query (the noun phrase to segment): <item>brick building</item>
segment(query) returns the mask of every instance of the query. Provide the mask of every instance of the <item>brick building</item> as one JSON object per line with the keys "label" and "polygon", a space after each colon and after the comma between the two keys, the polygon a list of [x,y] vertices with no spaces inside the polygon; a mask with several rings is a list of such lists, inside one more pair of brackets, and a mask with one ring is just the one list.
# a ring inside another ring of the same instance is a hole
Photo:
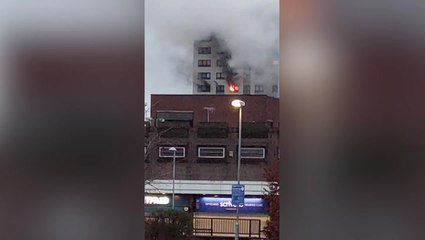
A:
{"label": "brick building", "polygon": [[[278,157],[278,99],[262,95],[231,96],[227,95],[152,95],[151,100],[152,105],[151,110],[152,121],[150,123],[151,128],[150,136],[154,137],[160,135],[154,146],[149,147],[150,154],[147,160],[149,167],[148,176],[154,177],[155,173],[166,171],[170,166],[164,163],[167,157],[160,157],[161,153],[159,148],[174,145],[184,148],[184,157],[182,152],[176,172],[176,177],[180,179],[215,180],[232,180],[236,179],[238,127],[239,112],[231,106],[231,101],[237,97],[247,103],[243,110],[242,148],[246,148],[245,153],[257,151],[258,156],[242,158],[241,180],[254,180],[259,181],[264,180],[262,168],[267,162]],[[215,159],[207,153],[202,158],[203,150],[207,152],[215,151],[212,155],[216,154]],[[166,132],[161,134],[161,129]],[[168,175],[163,177],[172,177]]]}
{"label": "brick building", "polygon": [[[147,214],[152,210],[163,207],[167,208],[171,199],[169,195],[172,191],[172,171],[174,154],[169,151],[169,147],[177,147],[176,162],[175,194],[176,208],[186,211],[192,211],[194,218],[194,236],[204,236],[202,231],[209,231],[209,237],[213,236],[220,237],[232,236],[235,216],[235,206],[230,205],[231,184],[235,184],[237,179],[238,141],[238,125],[239,117],[238,110],[231,106],[231,101],[237,98],[247,103],[243,109],[242,123],[241,169],[240,176],[241,184],[245,184],[245,207],[241,213],[241,237],[264,237],[261,231],[268,219],[264,197],[264,188],[268,188],[264,176],[264,168],[269,161],[279,158],[278,140],[279,136],[278,128],[279,104],[278,99],[264,95],[151,95],[151,113],[152,119],[146,123],[145,160],[145,187],[146,191],[145,206]],[[220,225],[224,229],[217,229]]]}

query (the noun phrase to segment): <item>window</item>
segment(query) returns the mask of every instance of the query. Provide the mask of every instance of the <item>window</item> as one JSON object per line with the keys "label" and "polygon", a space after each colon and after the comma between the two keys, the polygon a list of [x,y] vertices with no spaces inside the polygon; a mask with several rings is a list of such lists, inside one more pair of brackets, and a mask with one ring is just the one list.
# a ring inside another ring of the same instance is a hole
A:
{"label": "window", "polygon": [[[174,156],[174,152],[169,150],[170,147],[168,146],[166,147],[159,147],[159,157],[164,158],[173,158]],[[176,154],[176,158],[184,158],[185,156],[185,148],[183,147],[175,147],[177,151],[176,150],[175,156]]]}
{"label": "window", "polygon": [[201,72],[199,73],[198,74],[198,79],[201,80],[206,79],[210,79],[211,77],[211,73],[209,72]]}
{"label": "window", "polygon": [[223,147],[198,147],[198,157],[201,158],[224,158],[225,156],[225,148]]}
{"label": "window", "polygon": [[198,85],[198,92],[210,92],[211,90],[210,85],[206,84],[202,85]]}
{"label": "window", "polygon": [[216,75],[216,79],[225,79],[225,73],[219,72],[217,72]]}
{"label": "window", "polygon": [[216,88],[216,93],[224,93],[225,91],[225,86],[223,85],[217,85]]}
{"label": "window", "polygon": [[261,147],[242,147],[241,150],[241,158],[247,158],[264,159],[265,157],[265,148]]}
{"label": "window", "polygon": [[198,54],[211,54],[211,47],[199,47],[198,50]]}
{"label": "window", "polygon": [[211,60],[198,60],[198,66],[201,67],[210,67],[211,65]]}
{"label": "window", "polygon": [[259,93],[264,92],[264,86],[262,85],[255,85],[255,93]]}
{"label": "window", "polygon": [[244,85],[244,91],[243,89],[244,94],[250,94],[250,85]]}
{"label": "window", "polygon": [[220,59],[219,58],[216,62],[216,66],[219,67],[224,67],[225,65],[225,61]]}
{"label": "window", "polygon": [[277,85],[273,85],[272,87],[272,91],[273,93],[277,93],[278,91],[278,86]]}

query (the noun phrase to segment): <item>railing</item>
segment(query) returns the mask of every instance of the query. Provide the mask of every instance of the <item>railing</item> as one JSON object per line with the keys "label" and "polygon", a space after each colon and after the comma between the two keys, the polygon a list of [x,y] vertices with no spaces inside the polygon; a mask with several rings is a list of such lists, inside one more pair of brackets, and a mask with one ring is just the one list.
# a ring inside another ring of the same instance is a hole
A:
{"label": "railing", "polygon": [[[236,219],[224,218],[201,218],[195,217],[193,220],[193,235],[196,236],[225,237],[229,237],[234,236],[235,232],[235,223]],[[257,219],[240,219],[239,222],[240,225],[239,230],[239,234],[240,238],[261,238],[261,221]]]}

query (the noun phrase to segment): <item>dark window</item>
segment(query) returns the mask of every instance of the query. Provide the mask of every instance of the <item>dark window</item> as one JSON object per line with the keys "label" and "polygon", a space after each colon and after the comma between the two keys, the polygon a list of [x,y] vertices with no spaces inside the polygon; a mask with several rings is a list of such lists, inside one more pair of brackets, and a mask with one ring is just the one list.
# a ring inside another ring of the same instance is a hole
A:
{"label": "dark window", "polygon": [[259,93],[264,92],[264,86],[262,85],[255,85],[255,93]]}
{"label": "dark window", "polygon": [[198,92],[210,92],[211,88],[210,90],[210,85],[204,84],[206,85],[198,85]]}
{"label": "dark window", "polygon": [[224,62],[226,61],[219,59],[216,61],[217,68],[218,67],[224,67],[225,66]]}
{"label": "dark window", "polygon": [[223,147],[198,147],[198,158],[225,158],[225,148]]}
{"label": "dark window", "polygon": [[223,85],[217,85],[216,88],[216,92],[219,93],[224,93],[225,91],[225,86]]}
{"label": "dark window", "polygon": [[217,72],[216,75],[216,79],[225,79],[225,74],[221,72]]}
{"label": "dark window", "polygon": [[211,47],[199,47],[198,50],[198,54],[211,54]]}
{"label": "dark window", "polygon": [[250,85],[244,85],[244,91],[243,89],[244,94],[250,94]]}
{"label": "dark window", "polygon": [[198,60],[198,66],[201,67],[210,67],[211,65],[211,60]]}
{"label": "dark window", "polygon": [[198,79],[201,80],[206,79],[210,79],[211,77],[211,73],[207,72],[201,72],[199,73],[198,74]]}
{"label": "dark window", "polygon": [[[174,156],[174,152],[170,150],[170,147],[159,147],[159,157],[164,158],[173,158]],[[175,147],[177,151],[175,153],[175,157],[178,158],[184,158],[185,156],[185,148],[183,147]]]}
{"label": "dark window", "polygon": [[265,157],[265,148],[261,147],[242,147],[241,150],[241,158],[251,158],[264,159]]}
{"label": "dark window", "polygon": [[226,150],[225,146],[197,146],[197,158],[198,156],[197,162],[200,163],[226,163]]}
{"label": "dark window", "polygon": [[274,93],[278,92],[278,86],[277,85],[273,85],[272,88],[272,92]]}

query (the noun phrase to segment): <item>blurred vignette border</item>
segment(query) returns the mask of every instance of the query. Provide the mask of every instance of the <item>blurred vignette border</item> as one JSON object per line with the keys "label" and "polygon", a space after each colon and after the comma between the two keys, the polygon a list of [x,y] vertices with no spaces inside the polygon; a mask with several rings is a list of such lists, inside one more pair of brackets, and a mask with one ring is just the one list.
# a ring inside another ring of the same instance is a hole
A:
{"label": "blurred vignette border", "polygon": [[[28,2],[28,6],[10,3],[10,9],[16,11],[7,15],[9,24],[3,28],[4,40],[2,46],[6,53],[2,58],[7,68],[2,71],[2,89],[8,96],[2,102],[1,129],[1,205],[0,230],[1,238],[30,239],[124,239],[143,238],[143,159],[141,147],[143,143],[144,56],[143,33],[143,2],[129,1],[118,5],[112,1],[54,2],[48,1],[35,6]],[[97,13],[90,14],[95,8]]]}
{"label": "blurred vignette border", "polygon": [[281,239],[327,239],[331,238],[348,239],[423,239],[423,213],[421,205],[424,199],[423,188],[423,140],[423,122],[425,114],[421,106],[423,101],[424,53],[423,11],[425,6],[416,1],[280,1],[281,35],[281,123],[281,147],[282,151],[281,174]]}

